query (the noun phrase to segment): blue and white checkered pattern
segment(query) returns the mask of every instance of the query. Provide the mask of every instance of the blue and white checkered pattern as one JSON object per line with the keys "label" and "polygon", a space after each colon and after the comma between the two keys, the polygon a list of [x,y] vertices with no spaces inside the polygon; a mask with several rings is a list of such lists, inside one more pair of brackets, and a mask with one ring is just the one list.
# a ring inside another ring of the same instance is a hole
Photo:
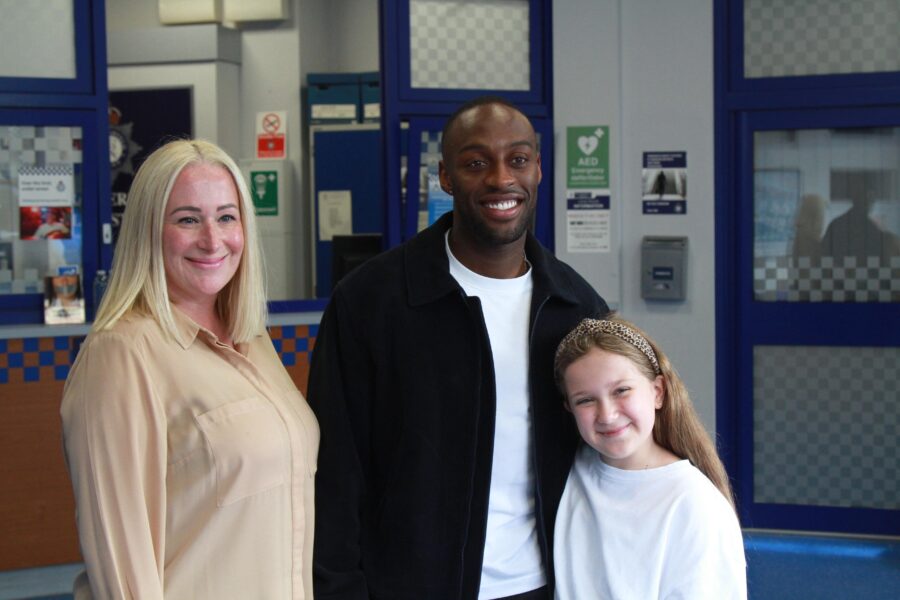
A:
{"label": "blue and white checkered pattern", "polygon": [[762,503],[899,510],[900,506],[900,414],[900,348],[844,347],[759,346],[754,348],[753,407],[754,502]]}
{"label": "blue and white checkered pattern", "polygon": [[530,78],[529,1],[523,0],[410,0],[410,18],[411,87],[418,88],[508,90],[530,90]]}
{"label": "blue and white checkered pattern", "polygon": [[895,71],[900,70],[900,38],[897,34],[900,23],[900,3],[895,0],[855,0],[851,2],[832,0],[744,0],[744,62],[745,76],[749,78]]}
{"label": "blue and white checkered pattern", "polygon": [[65,176],[74,176],[74,167],[70,164],[48,164],[44,166],[23,166],[18,169],[18,174],[27,176],[36,175]]}
{"label": "blue and white checkered pattern", "polygon": [[864,265],[854,257],[833,258],[829,257],[816,258],[804,257],[758,257],[754,259],[754,298],[758,301],[822,302],[866,302],[895,303],[900,302],[900,257],[895,256],[884,262],[878,257],[868,257]]}
{"label": "blue and white checkered pattern", "polygon": [[0,125],[0,173],[3,178],[9,179],[22,168],[35,167],[45,167],[49,165],[78,164],[82,163],[82,131],[80,127],[55,126],[51,127],[31,126],[14,126]]}

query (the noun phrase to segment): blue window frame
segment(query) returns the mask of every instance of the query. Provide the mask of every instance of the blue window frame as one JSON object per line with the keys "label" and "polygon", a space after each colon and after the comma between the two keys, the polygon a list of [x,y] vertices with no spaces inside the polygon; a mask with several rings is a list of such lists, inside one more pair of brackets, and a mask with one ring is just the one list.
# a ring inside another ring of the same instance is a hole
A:
{"label": "blue window frame", "polygon": [[[529,0],[530,89],[519,91],[497,91],[518,105],[534,104],[541,105],[548,104],[552,95],[552,82],[549,77],[549,68],[545,78],[545,66],[552,64],[550,42],[550,3],[537,0]],[[408,0],[396,3],[395,21],[397,29],[397,56],[404,58],[397,63],[398,99],[402,108],[411,113],[415,113],[419,103],[444,103],[449,102],[457,105],[486,92],[487,90],[454,90],[411,87],[410,13]]]}

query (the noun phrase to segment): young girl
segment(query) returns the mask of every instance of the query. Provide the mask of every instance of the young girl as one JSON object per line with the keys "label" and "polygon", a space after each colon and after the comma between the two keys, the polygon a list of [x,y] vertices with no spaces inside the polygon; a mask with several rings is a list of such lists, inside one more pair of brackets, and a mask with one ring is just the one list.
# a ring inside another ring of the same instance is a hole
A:
{"label": "young girl", "polygon": [[668,359],[649,338],[635,326],[614,316],[603,320],[585,319],[559,344],[555,361],[556,377],[585,444],[579,449],[560,503],[555,530],[554,557],[558,600],[622,599],[745,599],[747,595],[743,543],[727,476],[713,444],[694,411],[686,389]]}

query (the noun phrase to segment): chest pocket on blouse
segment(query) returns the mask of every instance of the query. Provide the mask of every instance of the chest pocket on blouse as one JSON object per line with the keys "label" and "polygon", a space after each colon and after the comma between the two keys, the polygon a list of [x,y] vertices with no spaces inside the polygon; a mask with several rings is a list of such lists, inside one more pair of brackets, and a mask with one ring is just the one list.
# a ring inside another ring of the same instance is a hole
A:
{"label": "chest pocket on blouse", "polygon": [[289,459],[289,443],[283,422],[273,407],[261,399],[251,398],[233,402],[196,416],[196,421],[209,445],[215,466],[217,499],[218,506],[224,506],[281,485],[284,481]]}

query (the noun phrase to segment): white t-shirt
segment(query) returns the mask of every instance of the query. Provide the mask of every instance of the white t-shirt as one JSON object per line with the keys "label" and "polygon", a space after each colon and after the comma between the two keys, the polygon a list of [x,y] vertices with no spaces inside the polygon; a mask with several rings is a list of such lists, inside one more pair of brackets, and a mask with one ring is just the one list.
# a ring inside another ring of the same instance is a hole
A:
{"label": "white t-shirt", "polygon": [[560,600],[639,600],[654,599],[712,600],[747,599],[746,566],[740,526],[731,506],[710,480],[685,459],[660,468],[642,470],[621,470],[605,464],[593,448],[583,443],[571,470],[560,504],[555,527],[554,560],[556,571],[556,598]]}
{"label": "white t-shirt", "polygon": [[480,299],[492,351],[496,389],[496,416],[488,517],[479,599],[483,600],[508,596],[533,590],[547,584],[537,536],[534,495],[534,476],[532,464],[531,418],[529,398],[528,375],[530,305],[533,285],[530,268],[525,275],[511,279],[495,279],[482,276],[468,269],[455,258],[445,242],[452,275],[467,294]]}

